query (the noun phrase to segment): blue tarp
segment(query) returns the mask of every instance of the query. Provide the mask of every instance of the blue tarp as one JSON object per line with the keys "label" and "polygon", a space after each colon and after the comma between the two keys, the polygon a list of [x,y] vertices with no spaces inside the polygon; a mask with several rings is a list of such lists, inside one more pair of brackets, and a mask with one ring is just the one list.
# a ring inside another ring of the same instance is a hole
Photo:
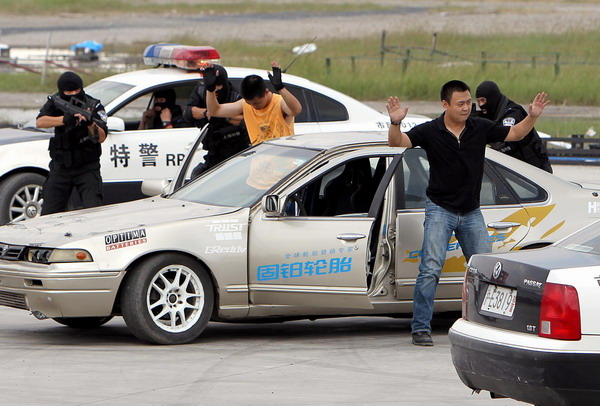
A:
{"label": "blue tarp", "polygon": [[97,42],[92,40],[86,40],[88,41],[83,41],[72,46],[71,45],[71,50],[75,51],[78,49],[82,48],[86,48],[95,53],[98,53],[103,48],[103,44]]}

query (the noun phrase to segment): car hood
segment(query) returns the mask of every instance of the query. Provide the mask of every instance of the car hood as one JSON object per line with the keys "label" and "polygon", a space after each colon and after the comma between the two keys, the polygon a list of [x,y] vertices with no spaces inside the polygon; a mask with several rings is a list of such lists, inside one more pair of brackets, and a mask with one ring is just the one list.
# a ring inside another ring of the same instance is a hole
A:
{"label": "car hood", "polygon": [[0,242],[7,244],[40,246],[47,247],[57,247],[101,234],[112,234],[131,229],[198,218],[215,216],[238,211],[238,207],[226,207],[200,204],[177,200],[154,197],[146,199],[125,203],[50,215],[0,227]]}
{"label": "car hood", "polygon": [[48,139],[53,135],[52,132],[48,132],[40,130],[33,128],[24,129],[12,128],[2,128],[0,131],[0,145],[5,145],[39,140]]}

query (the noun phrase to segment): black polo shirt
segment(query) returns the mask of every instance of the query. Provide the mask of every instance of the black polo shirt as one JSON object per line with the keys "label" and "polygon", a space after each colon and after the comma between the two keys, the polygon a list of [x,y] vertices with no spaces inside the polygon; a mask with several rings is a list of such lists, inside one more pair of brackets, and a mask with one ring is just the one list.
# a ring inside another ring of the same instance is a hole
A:
{"label": "black polo shirt", "polygon": [[483,175],[486,144],[505,140],[511,128],[483,118],[471,117],[467,119],[465,128],[458,139],[445,127],[442,114],[438,118],[414,127],[407,134],[414,148],[419,146],[425,150],[429,161],[430,171],[429,183],[426,192],[431,201],[449,211],[463,213],[471,211],[479,207],[480,203],[480,192]]}

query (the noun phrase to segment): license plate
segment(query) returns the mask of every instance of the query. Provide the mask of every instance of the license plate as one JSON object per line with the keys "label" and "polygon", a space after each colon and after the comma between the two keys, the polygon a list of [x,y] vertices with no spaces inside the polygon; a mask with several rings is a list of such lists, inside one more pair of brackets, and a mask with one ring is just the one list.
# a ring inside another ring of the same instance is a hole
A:
{"label": "license plate", "polygon": [[515,309],[517,294],[516,290],[496,285],[488,285],[486,293],[481,307],[481,311],[487,312],[508,317],[512,317]]}

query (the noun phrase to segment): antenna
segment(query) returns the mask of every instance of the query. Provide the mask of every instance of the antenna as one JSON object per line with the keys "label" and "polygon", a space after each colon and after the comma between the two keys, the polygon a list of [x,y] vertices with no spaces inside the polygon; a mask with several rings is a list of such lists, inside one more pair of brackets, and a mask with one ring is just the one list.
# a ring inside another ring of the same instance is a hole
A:
{"label": "antenna", "polygon": [[306,54],[311,53],[317,50],[317,45],[313,42],[316,40],[317,36],[315,36],[311,41],[311,42],[301,45],[294,47],[292,50],[293,53],[296,54],[295,58],[290,62],[288,66],[284,69],[281,71],[284,73],[291,67],[300,56]]}

